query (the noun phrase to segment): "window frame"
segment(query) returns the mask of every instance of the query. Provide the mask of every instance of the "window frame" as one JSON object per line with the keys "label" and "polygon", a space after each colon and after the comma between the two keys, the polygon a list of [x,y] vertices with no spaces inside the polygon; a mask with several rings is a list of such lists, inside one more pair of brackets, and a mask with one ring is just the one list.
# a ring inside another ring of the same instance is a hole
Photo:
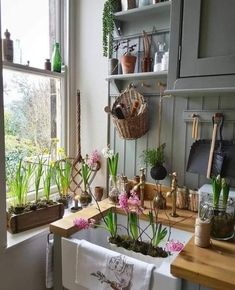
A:
{"label": "window frame", "polygon": [[[74,39],[71,35],[71,28],[74,22],[74,0],[56,0],[56,41],[61,43],[61,54],[65,67],[64,72],[58,73],[14,63],[3,62],[0,57],[0,255],[7,247],[7,238],[6,207],[6,189],[5,166],[5,145],[4,122],[3,77],[3,68],[33,74],[61,79],[61,89],[62,95],[61,102],[62,112],[61,110],[62,118],[62,126],[61,130],[62,134],[61,139],[61,146],[63,146],[68,154],[70,154],[72,146],[71,147],[72,142],[68,138],[71,134],[69,133],[75,129],[68,126],[70,122],[68,119],[70,115],[70,108],[75,105],[69,103],[73,99],[71,96],[74,89],[73,83],[75,78],[73,72],[74,65],[70,68],[67,67],[71,64],[71,55],[74,55],[74,50],[73,46]],[[2,48],[0,45],[0,55],[2,55]],[[0,24],[1,22],[1,8],[0,10]],[[1,32],[1,23],[0,25],[0,34]],[[72,33],[73,37],[74,33]]]}

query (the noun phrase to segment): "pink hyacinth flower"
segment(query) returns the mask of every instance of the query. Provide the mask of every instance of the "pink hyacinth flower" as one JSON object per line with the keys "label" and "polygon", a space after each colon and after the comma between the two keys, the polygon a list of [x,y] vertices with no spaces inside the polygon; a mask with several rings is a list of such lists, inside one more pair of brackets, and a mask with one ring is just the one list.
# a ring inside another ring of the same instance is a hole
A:
{"label": "pink hyacinth flower", "polygon": [[184,246],[184,244],[177,240],[173,240],[173,239],[169,241],[166,244],[166,251],[173,252],[179,252],[183,250]]}
{"label": "pink hyacinth flower", "polygon": [[119,200],[119,204],[122,209],[127,213],[129,212],[128,199],[126,192],[121,192],[121,193],[118,198]]}
{"label": "pink hyacinth flower", "polygon": [[90,227],[90,223],[89,223],[88,219],[83,218],[79,217],[80,218],[75,218],[75,221],[74,219],[73,224],[77,227],[78,227],[79,230],[86,229],[88,229]]}
{"label": "pink hyacinth flower", "polygon": [[96,164],[100,159],[100,155],[97,150],[94,150],[91,154],[88,160],[87,159],[87,163],[91,168],[95,166],[96,166]]}
{"label": "pink hyacinth flower", "polygon": [[138,196],[135,191],[131,191],[131,195],[128,200],[128,203],[132,210],[132,211],[136,212],[137,215],[141,215],[142,214],[144,210],[141,206],[141,202]]}

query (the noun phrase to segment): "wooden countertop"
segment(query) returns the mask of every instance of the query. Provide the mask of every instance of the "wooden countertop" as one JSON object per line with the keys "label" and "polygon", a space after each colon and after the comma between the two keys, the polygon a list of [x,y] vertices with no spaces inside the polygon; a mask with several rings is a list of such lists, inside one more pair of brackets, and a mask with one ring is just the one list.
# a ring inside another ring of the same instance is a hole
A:
{"label": "wooden countertop", "polygon": [[[70,215],[66,216],[61,219],[50,224],[50,232],[67,238],[79,230],[73,225],[74,218],[78,217],[100,219],[101,215],[97,208],[96,204],[95,204],[75,213],[71,213]],[[181,210],[177,209],[178,217],[174,218],[170,216],[171,210],[171,206],[168,206],[166,210],[160,210],[158,216],[158,221],[162,222],[165,225],[170,226],[187,231],[194,232],[194,228],[196,213],[186,210]],[[123,214],[123,210],[117,206],[116,208],[114,204],[110,203],[109,199],[105,199],[98,203],[103,214],[104,214],[110,209],[114,207],[118,213]],[[151,201],[145,201],[145,206],[146,208],[143,215],[141,215],[141,218],[146,220],[148,218],[147,215],[151,206]]]}
{"label": "wooden countertop", "polygon": [[235,240],[229,242],[225,242],[213,240],[210,248],[201,248],[194,245],[194,235],[186,245],[184,249],[176,258],[171,265],[171,272],[174,276],[194,282],[213,289],[224,290],[235,290]]}

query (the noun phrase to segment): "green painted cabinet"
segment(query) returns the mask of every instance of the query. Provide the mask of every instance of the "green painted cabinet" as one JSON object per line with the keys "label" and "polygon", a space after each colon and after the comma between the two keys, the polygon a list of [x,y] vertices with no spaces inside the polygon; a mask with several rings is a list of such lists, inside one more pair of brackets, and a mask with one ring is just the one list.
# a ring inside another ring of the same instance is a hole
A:
{"label": "green painted cabinet", "polygon": [[235,4],[235,0],[172,0],[171,28],[170,61],[168,80],[168,89],[195,89],[228,88],[235,87],[235,36],[234,32]]}

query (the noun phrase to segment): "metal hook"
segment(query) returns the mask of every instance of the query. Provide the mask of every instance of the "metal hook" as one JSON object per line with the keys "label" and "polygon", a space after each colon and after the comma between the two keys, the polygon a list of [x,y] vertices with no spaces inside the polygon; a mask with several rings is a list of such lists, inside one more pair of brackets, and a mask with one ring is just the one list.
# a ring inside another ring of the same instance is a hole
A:
{"label": "metal hook", "polygon": [[148,88],[152,86],[148,84],[147,84],[144,82],[142,82],[141,85],[141,87],[148,87]]}

